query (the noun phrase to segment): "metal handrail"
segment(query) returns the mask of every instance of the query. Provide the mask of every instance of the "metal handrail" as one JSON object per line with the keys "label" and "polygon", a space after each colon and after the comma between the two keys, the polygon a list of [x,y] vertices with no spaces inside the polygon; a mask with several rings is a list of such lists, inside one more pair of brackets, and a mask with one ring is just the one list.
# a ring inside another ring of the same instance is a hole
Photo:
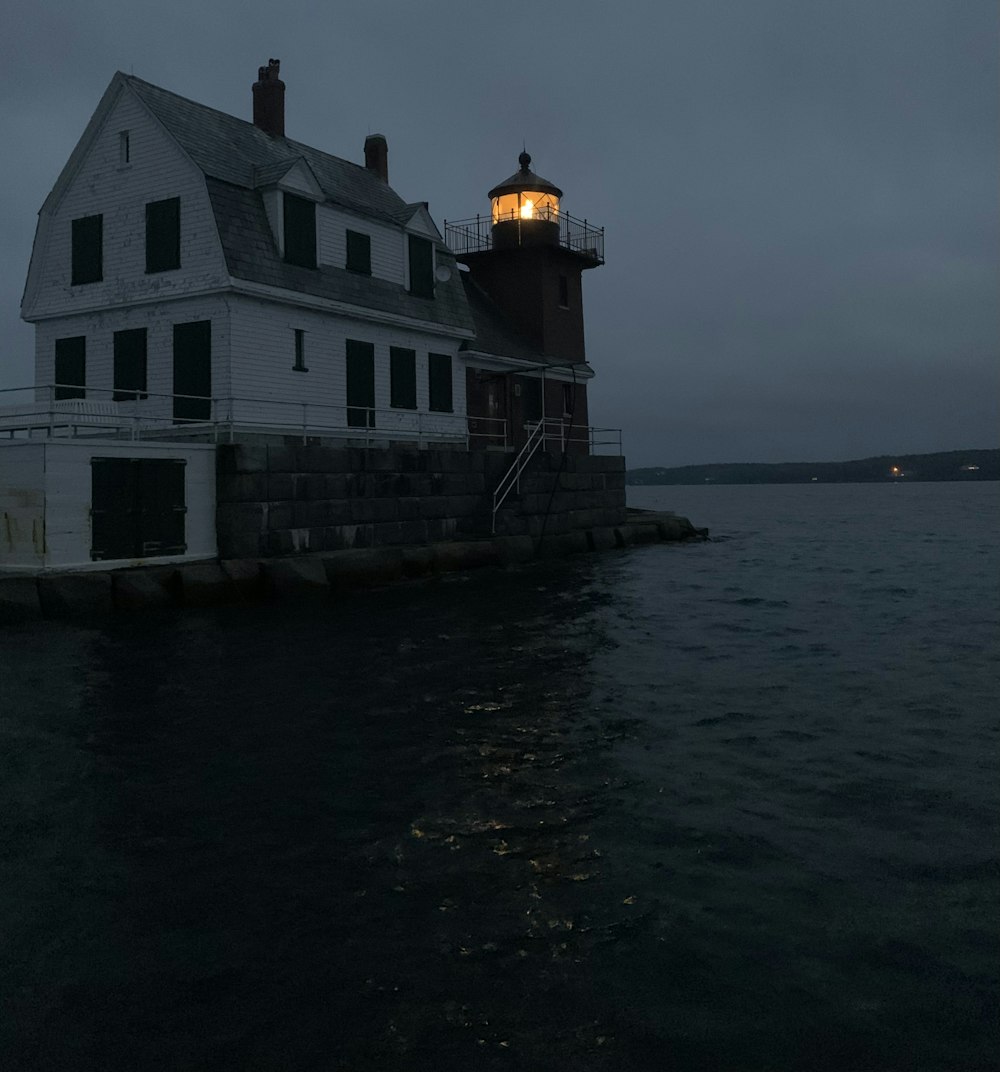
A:
{"label": "metal handrail", "polygon": [[[71,437],[103,433],[138,440],[196,433],[233,441],[236,429],[299,435],[304,443],[309,436],[327,436],[372,442],[390,439],[436,442],[495,445],[507,450],[511,445],[511,428],[507,419],[469,413],[461,415],[396,408],[351,407],[338,403],[283,401],[255,397],[233,396],[212,397],[144,391],[122,400],[122,390],[87,387],[85,397],[55,397],[58,393],[85,390],[78,385],[43,384],[17,388],[0,388],[0,434],[43,432],[52,438],[58,431]],[[621,453],[621,429],[594,428],[551,417],[524,426],[529,433],[538,425],[543,442],[563,449],[576,444],[592,452],[597,448],[612,448]],[[203,405],[204,414],[192,417],[174,417],[173,403],[175,399]],[[35,395],[31,402],[4,406],[4,398]],[[357,425],[347,424],[348,410],[361,415]]]}
{"label": "metal handrail", "polygon": [[543,419],[531,428],[529,436],[512,464],[494,491],[491,528],[492,535],[496,535],[496,517],[500,507],[512,489],[516,486],[519,493],[520,476],[528,463],[545,440],[545,420]]}

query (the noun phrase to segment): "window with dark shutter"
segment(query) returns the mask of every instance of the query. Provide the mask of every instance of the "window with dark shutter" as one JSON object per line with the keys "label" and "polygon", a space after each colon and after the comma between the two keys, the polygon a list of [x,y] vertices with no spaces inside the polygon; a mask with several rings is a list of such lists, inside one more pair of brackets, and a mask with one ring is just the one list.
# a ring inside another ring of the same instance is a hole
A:
{"label": "window with dark shutter", "polygon": [[346,235],[346,268],[351,271],[371,275],[371,240],[369,235],[347,230]]}
{"label": "window with dark shutter", "polygon": [[71,286],[102,281],[103,277],[103,215],[95,215],[72,220]]}
{"label": "window with dark shutter", "polygon": [[390,347],[390,384],[391,406],[395,408],[415,409],[417,405],[416,396],[416,386],[415,351],[408,348]]}
{"label": "window with dark shutter", "polygon": [[173,328],[173,417],[175,424],[187,421],[206,421],[211,419],[212,405],[212,341],[211,320],[176,324]]}
{"label": "window with dark shutter", "polygon": [[374,352],[374,344],[348,339],[346,343],[346,385],[347,419],[348,427],[375,427]]}
{"label": "window with dark shutter", "polygon": [[283,196],[284,214],[284,259],[287,263],[308,268],[316,268],[316,230],[315,203],[305,199],[285,192]]}
{"label": "window with dark shutter", "polygon": [[302,371],[309,371],[305,364],[305,333],[303,329],[294,329],[294,359],[293,370]]}
{"label": "window with dark shutter", "polygon": [[410,293],[418,297],[429,298],[434,298],[433,259],[433,250],[432,243],[427,239],[411,235],[408,238]]}
{"label": "window with dark shutter", "polygon": [[172,198],[146,204],[146,273],[150,274],[180,268],[180,198]]}
{"label": "window with dark shutter", "polygon": [[86,394],[85,387],[85,364],[86,340],[84,336],[59,339],[55,342],[55,399],[85,398]]}
{"label": "window with dark shutter", "polygon": [[136,398],[145,398],[147,386],[146,379],[147,337],[146,328],[115,332],[113,342],[114,376],[114,388],[113,399],[117,401]]}
{"label": "window with dark shutter", "polygon": [[429,409],[433,411],[446,412],[453,412],[452,372],[451,355],[429,353]]}
{"label": "window with dark shutter", "polygon": [[522,412],[525,421],[534,422],[542,420],[542,383],[540,379],[524,377],[519,380],[522,390]]}

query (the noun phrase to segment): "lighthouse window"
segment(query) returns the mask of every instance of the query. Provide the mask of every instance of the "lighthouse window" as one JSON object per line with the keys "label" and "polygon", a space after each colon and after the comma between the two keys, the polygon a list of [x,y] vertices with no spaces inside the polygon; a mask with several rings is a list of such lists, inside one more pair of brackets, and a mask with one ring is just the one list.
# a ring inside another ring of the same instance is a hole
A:
{"label": "lighthouse window", "polygon": [[559,275],[558,279],[559,291],[559,305],[564,308],[569,308],[569,296],[568,277],[565,275]]}
{"label": "lighthouse window", "polygon": [[409,292],[417,297],[434,298],[433,257],[433,248],[430,240],[411,235],[408,238],[409,268]]}

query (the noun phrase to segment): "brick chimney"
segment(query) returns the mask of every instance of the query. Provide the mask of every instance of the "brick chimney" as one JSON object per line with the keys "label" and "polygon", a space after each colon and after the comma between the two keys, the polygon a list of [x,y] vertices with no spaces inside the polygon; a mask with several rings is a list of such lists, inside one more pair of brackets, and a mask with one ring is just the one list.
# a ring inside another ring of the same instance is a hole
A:
{"label": "brick chimney", "polygon": [[253,84],[253,124],[270,135],[284,136],[284,106],[285,84],[279,79],[280,59],[269,59],[267,67],[260,67],[258,81]]}
{"label": "brick chimney", "polygon": [[387,146],[387,139],[382,134],[372,134],[366,138],[364,148],[366,168],[379,176],[383,182],[388,183]]}

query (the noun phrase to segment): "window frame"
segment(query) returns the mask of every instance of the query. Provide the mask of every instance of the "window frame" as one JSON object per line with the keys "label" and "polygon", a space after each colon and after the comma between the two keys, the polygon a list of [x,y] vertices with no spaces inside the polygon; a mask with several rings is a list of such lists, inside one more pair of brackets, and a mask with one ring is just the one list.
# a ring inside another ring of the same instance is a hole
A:
{"label": "window frame", "polygon": [[73,219],[71,225],[71,286],[85,285],[103,281],[103,214],[99,213]]}
{"label": "window frame", "polygon": [[[449,413],[454,413],[454,377],[452,355],[439,353],[428,353],[428,408],[430,412]],[[440,404],[444,401],[442,390],[445,383],[447,384],[447,406]],[[447,378],[444,379],[442,369],[447,366]]]}
{"label": "window frame", "polygon": [[434,244],[430,239],[419,235],[407,234],[408,292],[414,296],[426,299],[435,298],[434,253]]}
{"label": "window frame", "polygon": [[294,328],[294,363],[292,367],[294,371],[308,372],[309,370],[305,363],[305,333],[304,329]]}
{"label": "window frame", "polygon": [[[374,343],[353,339],[345,339],[345,402],[347,427],[374,428],[376,424],[375,402]],[[358,377],[358,370],[362,361],[365,365],[362,384]],[[363,389],[365,401],[359,401],[356,396]]]}
{"label": "window frame", "polygon": [[417,393],[416,350],[404,347],[390,346],[390,407],[414,411],[418,408]]}
{"label": "window frame", "polygon": [[[86,336],[74,336],[55,339],[53,375],[54,393],[54,400],[60,400],[86,397]],[[60,372],[60,364],[79,361],[78,377],[71,377],[65,374],[65,368]],[[78,382],[70,382],[75,378]]]}
{"label": "window frame", "polygon": [[[309,269],[317,269],[316,203],[310,199],[282,190],[283,256],[284,263]],[[311,228],[305,224],[306,216],[311,224]]]}
{"label": "window frame", "polygon": [[345,233],[345,264],[346,270],[368,276],[372,276],[371,257],[371,235],[364,232],[355,231],[348,228]]}
{"label": "window frame", "polygon": [[[123,401],[148,398],[148,332],[146,327],[138,328],[120,330],[113,333],[113,401]],[[141,346],[130,352],[130,345],[141,340]]]}
{"label": "window frame", "polygon": [[146,265],[145,270],[146,274],[156,274],[167,271],[178,270],[181,266],[181,244],[180,240],[181,224],[180,197],[174,197],[146,203],[146,247],[145,251]]}

